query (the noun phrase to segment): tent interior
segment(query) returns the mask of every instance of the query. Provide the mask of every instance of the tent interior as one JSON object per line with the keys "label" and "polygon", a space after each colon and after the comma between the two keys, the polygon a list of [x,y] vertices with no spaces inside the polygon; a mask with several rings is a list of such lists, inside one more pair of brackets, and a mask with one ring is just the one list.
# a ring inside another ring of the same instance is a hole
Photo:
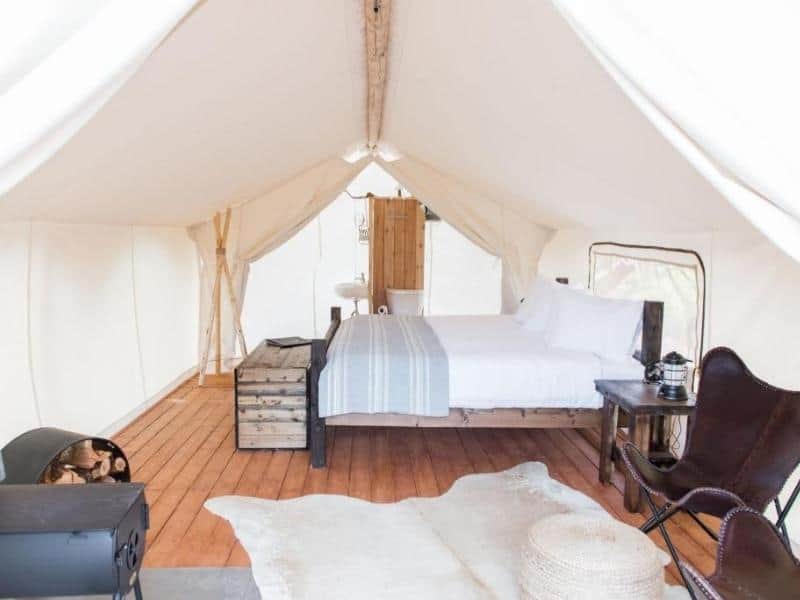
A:
{"label": "tent interior", "polygon": [[[248,348],[254,347],[265,338],[297,335],[308,338],[325,336],[331,305],[341,305],[348,314],[353,308],[352,303],[335,293],[335,285],[369,273],[369,240],[359,240],[358,229],[365,222],[368,211],[368,193],[383,197],[397,196],[398,192],[410,196],[390,175],[374,163],[367,166],[347,187],[347,191],[342,193],[289,240],[251,265],[242,308],[242,324]],[[430,220],[425,223],[424,290],[422,302],[425,315],[463,315],[498,314],[501,310],[501,265],[499,259],[475,244],[443,220]],[[277,280],[293,293],[274,290]],[[358,308],[364,313],[369,308],[361,300]]]}
{"label": "tent interior", "polygon": [[[227,434],[233,426],[233,387],[198,387],[196,377],[207,347],[209,368],[231,372],[243,358],[235,326],[241,310],[248,350],[270,336],[324,337],[330,304],[339,302],[349,316],[351,304],[332,295],[332,285],[369,269],[366,246],[359,247],[354,216],[366,214],[366,205],[345,195],[413,196],[443,220],[425,231],[435,267],[426,256],[426,314],[515,313],[535,278],[568,278],[570,286],[610,297],[665,301],[665,352],[676,348],[698,364],[704,352],[719,346],[733,348],[757,377],[785,390],[800,390],[800,192],[798,154],[791,150],[800,130],[796,112],[800,91],[791,60],[800,54],[789,3],[727,6],[720,22],[718,2],[669,4],[575,0],[484,2],[389,0],[282,1],[278,0],[169,0],[136,7],[121,0],[7,2],[0,11],[0,310],[7,320],[0,342],[0,447],[34,427],[55,427],[129,443],[134,481],[145,481],[159,531],[149,532],[149,567],[248,565],[248,556],[231,536],[225,561],[196,564],[173,559],[198,518],[219,520],[201,506],[216,482],[211,482],[183,525],[169,522],[195,485],[190,480],[175,499],[149,483],[147,460],[189,443],[206,425],[188,419],[181,430],[161,418],[180,399],[215,397],[225,408]],[[205,339],[212,327],[217,246],[213,217],[231,209],[225,256],[230,269],[233,304],[222,292],[219,350]],[[312,481],[308,453],[289,451],[278,488],[298,462]],[[684,533],[708,567],[716,549],[694,541],[694,533]],[[788,516],[790,535],[800,540],[800,510]],[[352,437],[353,461],[363,429],[333,428]],[[679,323],[669,309],[683,301],[687,308]],[[796,472],[782,490],[784,503],[798,478]],[[673,565],[666,578],[676,584],[680,575]],[[581,445],[570,433],[554,439]],[[753,31],[754,10],[762,27]]]}

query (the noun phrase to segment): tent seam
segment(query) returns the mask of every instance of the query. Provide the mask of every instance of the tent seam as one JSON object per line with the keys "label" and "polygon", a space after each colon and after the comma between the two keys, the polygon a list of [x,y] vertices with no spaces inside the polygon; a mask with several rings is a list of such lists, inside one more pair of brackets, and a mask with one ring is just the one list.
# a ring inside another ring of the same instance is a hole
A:
{"label": "tent seam", "polygon": [[29,220],[27,263],[26,294],[26,327],[28,358],[28,364],[33,403],[37,419],[40,426],[43,426],[43,423],[34,374],[32,341],[31,328],[31,286],[32,264],[33,232],[33,220]]}
{"label": "tent seam", "polygon": [[131,273],[132,293],[133,315],[134,326],[136,334],[136,341],[143,401],[147,402],[147,393],[145,372],[143,360],[140,329],[138,318],[138,307],[136,290],[135,267],[135,226],[131,226],[130,230],[131,234],[130,240],[131,248],[130,254],[131,258]]}
{"label": "tent seam", "polygon": [[[236,306],[230,306],[231,314],[227,324],[233,329],[232,350],[230,357],[230,361],[235,364],[237,357],[237,348],[235,315],[238,312],[241,323],[241,316],[244,305],[243,298],[247,283],[246,278],[249,277],[249,266],[246,271],[241,258],[241,248],[242,230],[244,219],[244,215],[247,203],[240,205],[238,211],[231,210],[231,219],[238,218],[236,225],[236,250],[235,259],[232,264],[231,283],[232,285],[238,278],[240,282],[238,289],[234,288],[236,295],[234,299]],[[224,365],[226,351],[225,344],[223,344],[221,361]],[[241,277],[239,275],[240,268],[242,270]],[[228,261],[229,255],[225,257]],[[241,358],[245,358],[244,354]]]}

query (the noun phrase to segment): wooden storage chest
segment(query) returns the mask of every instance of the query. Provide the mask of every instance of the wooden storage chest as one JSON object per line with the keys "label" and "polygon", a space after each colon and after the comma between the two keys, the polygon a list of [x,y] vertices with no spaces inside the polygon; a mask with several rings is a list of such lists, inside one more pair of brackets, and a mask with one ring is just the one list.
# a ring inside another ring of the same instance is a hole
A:
{"label": "wooden storage chest", "polygon": [[310,345],[285,348],[270,346],[264,340],[240,364],[235,370],[236,438],[238,448],[307,448],[307,409],[308,405],[307,372],[311,357]]}

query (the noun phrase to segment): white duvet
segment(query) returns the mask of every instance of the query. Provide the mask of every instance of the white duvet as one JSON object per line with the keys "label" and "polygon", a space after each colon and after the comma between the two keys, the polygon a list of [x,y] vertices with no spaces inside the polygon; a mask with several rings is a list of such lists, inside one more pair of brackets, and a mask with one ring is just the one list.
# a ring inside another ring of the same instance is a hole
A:
{"label": "white duvet", "polygon": [[632,358],[618,362],[603,359],[591,353],[548,348],[541,337],[524,329],[508,315],[486,316],[436,316],[426,317],[448,355],[449,363],[450,407],[481,409],[502,408],[598,408],[602,406],[602,398],[594,389],[594,379],[642,379],[643,366]]}

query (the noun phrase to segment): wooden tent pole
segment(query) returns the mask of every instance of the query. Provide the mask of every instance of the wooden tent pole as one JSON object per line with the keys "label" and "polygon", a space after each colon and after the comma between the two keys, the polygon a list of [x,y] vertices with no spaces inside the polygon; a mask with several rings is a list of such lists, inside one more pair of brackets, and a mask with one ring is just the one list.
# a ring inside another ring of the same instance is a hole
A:
{"label": "wooden tent pole", "polygon": [[233,311],[235,329],[243,357],[247,355],[246,344],[241,324],[240,311],[234,289],[232,277],[226,260],[223,263],[223,271],[227,284],[227,288],[229,297],[229,301]]}
{"label": "wooden tent pole", "polygon": [[231,209],[226,210],[224,223],[221,222],[221,213],[216,213],[213,219],[213,223],[216,236],[216,267],[214,283],[212,293],[212,305],[210,309],[209,321],[205,332],[203,350],[200,364],[199,385],[204,384],[212,341],[212,334],[216,334],[216,374],[221,374],[222,368],[222,318],[221,307],[222,277],[224,276],[230,304],[233,314],[237,339],[244,357],[247,353],[241,321],[240,309],[237,301],[231,273],[227,262],[226,251],[227,242],[230,229]]}
{"label": "wooden tent pole", "polygon": [[[216,308],[216,325],[215,329],[216,345],[216,355],[215,372],[217,375],[221,374],[222,351],[221,328],[221,286],[217,283],[214,289],[214,304]],[[222,261],[224,257],[225,245],[225,240],[223,235],[220,231],[220,218],[218,212],[214,217],[214,224],[217,242],[216,253],[217,275],[217,282],[219,282]]]}
{"label": "wooden tent pole", "polygon": [[212,304],[210,308],[208,324],[205,332],[203,350],[200,363],[199,378],[199,385],[203,386],[204,382],[209,358],[209,354],[212,341],[212,333],[214,329],[215,319],[217,312],[217,305],[213,300],[219,297],[218,291],[220,286],[221,270],[219,264],[217,265],[212,294]]}
{"label": "wooden tent pole", "polygon": [[231,208],[226,209],[226,215],[222,237],[223,241],[222,266],[223,273],[225,276],[230,305],[233,313],[235,329],[242,353],[243,357],[247,355],[246,345],[240,318],[240,309],[236,296],[232,278],[227,260],[226,249],[231,217]]}

